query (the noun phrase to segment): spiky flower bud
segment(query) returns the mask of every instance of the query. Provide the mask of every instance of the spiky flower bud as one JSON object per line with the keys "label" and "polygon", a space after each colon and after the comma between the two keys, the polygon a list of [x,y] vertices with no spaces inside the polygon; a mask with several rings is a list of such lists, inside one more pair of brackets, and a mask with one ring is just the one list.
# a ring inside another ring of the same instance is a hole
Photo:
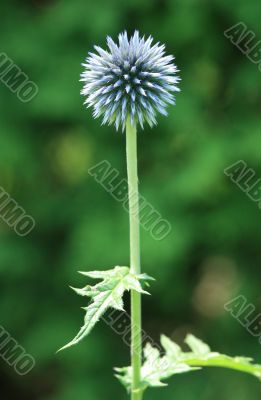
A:
{"label": "spiky flower bud", "polygon": [[86,69],[81,75],[81,79],[84,83],[84,87],[80,93],[86,97],[85,103],[88,107],[94,106],[93,117],[103,116],[103,124],[114,122],[117,129],[121,125],[123,129],[129,116],[132,124],[139,123],[143,129],[144,122],[148,122],[151,127],[156,123],[156,112],[167,115],[166,108],[168,103],[175,104],[174,92],[179,91],[177,84],[179,80],[176,67],[173,63],[174,56],[165,56],[165,46],[158,43],[152,45],[153,40],[151,36],[146,40],[136,30],[134,34],[129,40],[126,32],[119,35],[119,43],[117,44],[109,37],[107,38],[108,52],[95,45],[95,49],[98,54],[90,53],[83,65]]}

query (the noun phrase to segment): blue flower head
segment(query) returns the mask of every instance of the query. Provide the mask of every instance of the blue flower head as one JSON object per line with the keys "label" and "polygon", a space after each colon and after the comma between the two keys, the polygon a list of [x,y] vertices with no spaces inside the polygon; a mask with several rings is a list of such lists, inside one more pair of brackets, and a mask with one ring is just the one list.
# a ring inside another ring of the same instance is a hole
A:
{"label": "blue flower head", "polygon": [[173,93],[179,91],[177,84],[180,78],[176,75],[177,69],[173,62],[174,56],[165,56],[165,46],[158,43],[152,45],[153,40],[151,36],[147,39],[140,37],[139,32],[135,31],[134,35],[129,39],[126,32],[119,35],[119,41],[117,45],[109,36],[107,40],[108,50],[106,51],[95,45],[96,54],[90,52],[84,64],[85,69],[81,76],[81,80],[84,84],[81,94],[86,96],[85,104],[89,107],[93,106],[93,117],[103,116],[103,123],[115,123],[116,129],[120,126],[124,129],[128,116],[133,124],[139,123],[143,129],[145,121],[152,127],[156,122],[156,112],[167,115],[166,108],[168,103],[175,104],[175,99]]}

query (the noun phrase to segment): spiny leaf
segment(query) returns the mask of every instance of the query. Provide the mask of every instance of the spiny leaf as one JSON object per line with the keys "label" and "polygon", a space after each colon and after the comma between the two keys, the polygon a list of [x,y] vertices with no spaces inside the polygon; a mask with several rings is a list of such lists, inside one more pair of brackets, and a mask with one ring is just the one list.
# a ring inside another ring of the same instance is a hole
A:
{"label": "spiny leaf", "polygon": [[91,301],[89,305],[85,307],[86,313],[84,320],[84,324],[73,340],[59,350],[59,351],[72,346],[80,342],[83,338],[89,334],[92,329],[109,307],[122,311],[124,311],[122,298],[125,291],[128,290],[134,290],[138,292],[148,294],[148,292],[144,291],[139,280],[149,279],[145,276],[141,278],[131,273],[129,267],[124,267],[116,266],[115,268],[107,271],[80,272],[81,274],[94,279],[102,279],[101,282],[93,286],[88,285],[81,289],[71,287],[76,293],[82,296],[90,297]]}
{"label": "spiny leaf", "polygon": [[185,339],[185,342],[190,348],[194,354],[194,355],[201,356],[206,356],[210,354],[211,352],[210,347],[202,341],[191,334],[188,334]]}
{"label": "spiny leaf", "polygon": [[161,337],[161,343],[166,352],[166,356],[168,357],[172,357],[173,355],[176,359],[180,359],[180,358],[182,354],[182,350],[180,346],[168,338],[167,336],[163,335]]}
{"label": "spiny leaf", "polygon": [[[190,347],[191,351],[187,352],[183,352],[181,348],[174,342],[165,336],[161,335],[161,343],[166,353],[161,356],[159,350],[149,344],[146,345],[144,351],[144,363],[141,369],[141,376],[142,378],[141,389],[144,390],[149,386],[166,386],[162,381],[176,374],[199,369],[204,366],[211,367],[220,367],[232,369],[251,374],[261,380],[261,365],[253,364],[252,359],[243,357],[230,357],[210,350],[209,346],[193,335],[189,334],[184,341]],[[128,391],[131,389],[132,375],[132,367],[116,368],[117,374],[116,376],[127,389]]]}
{"label": "spiny leaf", "polygon": [[137,275],[137,277],[140,281],[144,282],[144,285],[148,287],[150,286],[149,280],[150,281],[155,281],[155,279],[149,275],[145,273]]}
{"label": "spiny leaf", "polygon": [[[161,381],[166,379],[172,375],[182,373],[197,369],[196,367],[191,367],[185,364],[186,363],[176,362],[171,357],[174,351],[181,352],[181,349],[174,343],[165,337],[164,345],[166,345],[166,354],[161,357],[158,348],[152,347],[150,343],[147,343],[144,349],[144,362],[141,369],[141,389],[144,390],[149,386],[154,387],[160,387],[167,385]],[[132,367],[125,367],[123,368],[117,368],[115,369],[117,373],[116,376],[129,392],[131,390],[132,376]]]}
{"label": "spiny leaf", "polygon": [[151,276],[145,273],[143,273],[136,276],[140,279],[138,280],[143,280],[147,281],[152,280],[150,281],[155,281],[155,278],[151,277]]}

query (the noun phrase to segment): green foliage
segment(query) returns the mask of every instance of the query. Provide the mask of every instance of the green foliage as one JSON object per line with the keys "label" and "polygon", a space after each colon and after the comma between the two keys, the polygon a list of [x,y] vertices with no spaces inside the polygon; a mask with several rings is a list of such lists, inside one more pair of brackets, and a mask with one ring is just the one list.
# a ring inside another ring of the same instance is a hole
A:
{"label": "green foliage", "polygon": [[[210,350],[209,346],[191,334],[185,338],[185,342],[192,351],[187,352],[183,352],[179,345],[174,342],[164,335],[161,336],[161,343],[166,353],[161,356],[158,348],[152,347],[150,343],[146,344],[144,351],[144,363],[142,367],[142,389],[144,390],[149,387],[159,387],[167,385],[161,381],[174,375],[197,370],[203,367],[220,367],[232,369],[248,373],[253,375],[261,380],[261,365],[252,364],[250,358],[240,357],[230,357]],[[131,388],[132,376],[132,367],[126,367],[124,368],[116,368],[118,378],[129,392]]]}
{"label": "green foliage", "polygon": [[61,350],[70,347],[78,343],[87,336],[108,308],[112,308],[117,310],[124,311],[122,298],[125,291],[134,290],[140,293],[149,294],[148,292],[143,290],[140,281],[145,281],[153,279],[146,274],[135,275],[130,271],[129,267],[124,267],[116,266],[115,268],[107,271],[102,271],[80,272],[83,275],[95,279],[101,279],[101,282],[93,286],[88,285],[81,289],[72,288],[77,294],[91,298],[91,303],[83,310],[86,310],[86,314],[84,320],[84,324],[75,338],[59,350]]}

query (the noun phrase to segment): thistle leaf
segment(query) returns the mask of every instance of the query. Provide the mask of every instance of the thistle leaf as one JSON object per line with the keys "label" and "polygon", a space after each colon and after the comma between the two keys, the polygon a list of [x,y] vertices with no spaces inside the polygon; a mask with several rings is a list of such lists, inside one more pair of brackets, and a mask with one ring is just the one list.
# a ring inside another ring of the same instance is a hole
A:
{"label": "thistle leaf", "polygon": [[144,285],[148,287],[150,286],[149,280],[150,281],[155,281],[155,278],[154,278],[149,275],[145,273],[137,275],[137,278],[142,282],[144,282]]}
{"label": "thistle leaf", "polygon": [[161,337],[161,343],[166,353],[166,356],[169,357],[173,357],[177,359],[180,359],[182,354],[182,350],[180,346],[168,338],[167,336],[163,335]]}
{"label": "thistle leaf", "polygon": [[149,275],[145,273],[141,273],[143,274],[139,274],[137,277],[140,279],[138,280],[143,280],[147,281],[149,280],[151,281],[155,281],[155,278],[154,278]]}
{"label": "thistle leaf", "polygon": [[[188,334],[184,342],[190,347],[191,351],[187,352],[183,352],[181,348],[174,342],[165,336],[161,335],[161,344],[165,351],[165,355],[160,355],[159,350],[149,344],[146,345],[144,351],[144,363],[141,369],[141,379],[142,377],[141,389],[144,390],[149,386],[158,387],[167,385],[161,381],[174,375],[195,370],[201,369],[201,367],[220,367],[237,370],[243,372],[251,374],[261,380],[261,365],[253,364],[251,358],[239,357],[230,357],[210,350],[209,346],[193,335]],[[132,367],[116,368],[117,375],[116,376],[129,392],[131,388],[132,376]]]}
{"label": "thistle leaf", "polygon": [[125,291],[128,290],[134,290],[141,293],[149,293],[144,291],[139,280],[145,279],[145,277],[140,278],[134,274],[130,272],[129,267],[124,267],[116,266],[115,268],[107,271],[80,272],[81,274],[94,279],[102,279],[101,282],[93,286],[88,285],[81,289],[71,287],[76,293],[82,296],[86,296],[91,298],[90,304],[85,308],[86,312],[84,320],[84,324],[73,340],[59,350],[59,351],[72,346],[80,342],[84,337],[88,335],[95,325],[106,311],[110,307],[124,312],[122,298]]}
{"label": "thistle leaf", "polygon": [[185,342],[190,348],[194,354],[200,357],[201,356],[208,356],[211,352],[210,347],[202,341],[191,334],[188,334],[185,339]]}

